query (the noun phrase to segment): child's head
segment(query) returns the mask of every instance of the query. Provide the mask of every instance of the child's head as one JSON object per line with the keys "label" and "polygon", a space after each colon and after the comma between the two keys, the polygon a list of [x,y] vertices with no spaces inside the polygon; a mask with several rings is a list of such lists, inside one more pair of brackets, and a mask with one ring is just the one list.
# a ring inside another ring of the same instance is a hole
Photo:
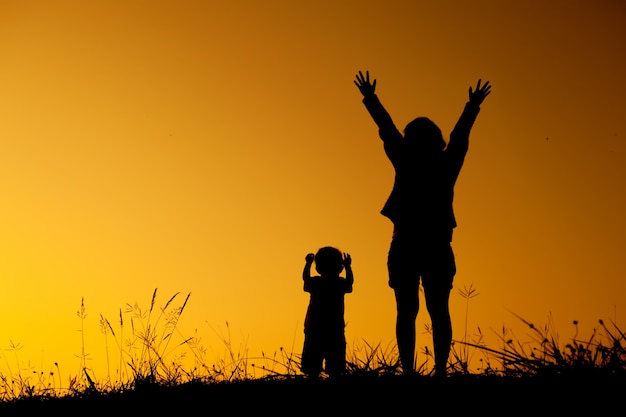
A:
{"label": "child's head", "polygon": [[317,272],[321,275],[337,275],[341,273],[344,267],[343,262],[343,253],[334,247],[327,246],[319,249],[315,255],[315,265]]}
{"label": "child's head", "polygon": [[406,125],[404,132],[405,136],[405,139],[415,143],[419,148],[436,151],[440,151],[444,149],[446,145],[439,127],[427,117],[418,117]]}

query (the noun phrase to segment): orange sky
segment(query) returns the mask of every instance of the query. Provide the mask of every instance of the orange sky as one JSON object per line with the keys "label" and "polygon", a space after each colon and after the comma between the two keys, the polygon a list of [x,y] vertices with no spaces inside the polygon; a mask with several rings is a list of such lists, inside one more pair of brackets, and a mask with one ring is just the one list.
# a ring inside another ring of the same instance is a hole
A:
{"label": "orange sky", "polygon": [[[551,314],[562,340],[573,336],[573,319],[587,335],[600,318],[624,324],[624,221],[626,72],[624,52],[626,7],[619,1],[430,2],[386,1],[19,1],[0,0],[0,186],[2,201],[0,208],[0,357],[0,372],[9,364],[16,371],[10,342],[22,344],[18,360],[28,370],[59,362],[69,374],[77,370],[81,341],[76,313],[84,296],[86,349],[95,370],[104,364],[104,337],[99,328],[100,313],[114,323],[125,303],[147,306],[156,287],[160,306],[175,293],[192,293],[180,323],[181,334],[191,336],[196,328],[209,352],[224,356],[219,333],[228,321],[233,343],[253,357],[283,348],[299,354],[307,295],[302,291],[301,272],[305,254],[330,244],[352,254],[355,277],[354,293],[345,297],[348,343],[394,344],[394,293],[387,287],[386,260],[392,225],[378,213],[392,185],[393,172],[352,79],[358,70],[368,70],[378,81],[377,92],[399,127],[421,114],[432,118],[446,133],[451,130],[467,98],[467,88],[483,77],[494,85],[471,134],[469,154],[456,188],[457,228],[454,239],[458,273],[451,302],[455,339],[464,336],[465,301],[455,290],[472,285],[481,293],[470,302],[468,325],[472,335],[479,325],[485,335],[519,324],[507,309],[541,326]],[[429,317],[424,309],[418,319],[418,346],[431,344],[422,329]],[[522,326],[517,334],[523,341],[527,333]]]}

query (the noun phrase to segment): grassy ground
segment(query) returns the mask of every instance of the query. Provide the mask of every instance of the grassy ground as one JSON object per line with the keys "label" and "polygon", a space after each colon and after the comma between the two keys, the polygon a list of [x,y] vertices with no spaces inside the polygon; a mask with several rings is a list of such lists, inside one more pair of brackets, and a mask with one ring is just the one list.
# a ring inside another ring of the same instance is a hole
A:
{"label": "grassy ground", "polygon": [[[626,388],[626,337],[616,324],[600,322],[591,335],[581,338],[576,335],[563,345],[558,342],[559,337],[550,326],[538,327],[518,317],[529,329],[531,340],[522,342],[510,339],[504,330],[498,348],[485,347],[480,339],[455,341],[450,355],[448,377],[434,378],[424,361],[412,376],[402,375],[395,349],[387,350],[366,343],[349,354],[347,374],[337,378],[306,378],[299,373],[299,356],[282,351],[267,360],[268,368],[257,369],[246,356],[230,350],[224,359],[212,364],[203,362],[200,348],[191,337],[180,344],[191,351],[200,363],[191,370],[187,370],[165,353],[189,297],[179,307],[174,303],[176,296],[170,298],[161,309],[155,308],[156,289],[149,310],[139,312],[135,306],[127,312],[136,320],[132,334],[123,340],[117,339],[115,328],[103,317],[102,329],[113,338],[116,346],[125,346],[127,350],[120,352],[125,360],[121,375],[128,376],[119,382],[93,380],[85,361],[82,375],[72,376],[62,386],[58,376],[51,374],[46,381],[33,381],[30,376],[0,374],[0,417],[43,414],[82,415],[112,413],[119,415],[168,415],[184,413],[200,413],[204,415],[264,413],[276,415],[343,413],[351,415],[386,415],[390,413],[431,412],[446,415],[459,412],[491,416],[514,415],[585,415],[605,412],[620,415],[626,411],[622,398]],[[471,370],[469,364],[472,356],[481,356],[481,368]],[[118,334],[125,323],[120,318]],[[230,340],[224,340],[224,345],[230,349]]]}
{"label": "grassy ground", "polygon": [[298,377],[285,379],[251,380],[220,383],[188,383],[170,386],[156,384],[138,387],[132,390],[106,393],[92,393],[56,398],[28,398],[0,404],[0,414],[8,416],[38,414],[86,415],[96,413],[169,415],[173,413],[199,413],[213,415],[225,413],[237,415],[260,412],[277,415],[332,413],[345,413],[365,415],[375,415],[415,410],[416,415],[421,411],[440,411],[445,414],[460,412],[469,412],[484,415],[567,415],[583,415],[588,413],[615,412],[618,416],[625,410],[621,400],[626,384],[624,376],[605,376],[581,375],[519,378],[499,376],[453,375],[443,379],[425,376],[406,377],[392,376],[349,375],[338,379],[314,380]]}

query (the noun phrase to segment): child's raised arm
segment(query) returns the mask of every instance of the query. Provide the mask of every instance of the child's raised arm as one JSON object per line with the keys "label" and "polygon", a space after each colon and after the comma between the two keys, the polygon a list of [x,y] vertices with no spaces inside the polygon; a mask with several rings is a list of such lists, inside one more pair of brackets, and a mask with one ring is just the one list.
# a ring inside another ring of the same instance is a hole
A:
{"label": "child's raised arm", "polygon": [[313,253],[310,253],[306,255],[305,260],[305,264],[302,277],[305,282],[311,278],[310,272],[311,268],[314,258],[315,257]]}
{"label": "child's raised arm", "polygon": [[351,266],[351,256],[347,253],[345,253],[343,262],[346,274],[346,279],[348,286],[349,291],[347,292],[352,292],[352,288],[354,280],[353,272]]}

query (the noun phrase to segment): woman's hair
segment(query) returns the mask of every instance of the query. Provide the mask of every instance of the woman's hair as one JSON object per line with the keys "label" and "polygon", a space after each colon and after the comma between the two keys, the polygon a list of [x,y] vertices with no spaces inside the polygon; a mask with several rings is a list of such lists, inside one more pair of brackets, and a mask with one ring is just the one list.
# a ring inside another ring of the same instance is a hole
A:
{"label": "woman's hair", "polygon": [[419,141],[423,145],[441,150],[445,149],[446,143],[443,138],[441,131],[438,126],[427,117],[418,117],[406,125],[404,132],[405,138],[412,141]]}
{"label": "woman's hair", "polygon": [[333,247],[327,246],[319,249],[315,255],[316,271],[322,275],[329,275],[341,273],[344,267],[343,264],[343,256],[341,251]]}

